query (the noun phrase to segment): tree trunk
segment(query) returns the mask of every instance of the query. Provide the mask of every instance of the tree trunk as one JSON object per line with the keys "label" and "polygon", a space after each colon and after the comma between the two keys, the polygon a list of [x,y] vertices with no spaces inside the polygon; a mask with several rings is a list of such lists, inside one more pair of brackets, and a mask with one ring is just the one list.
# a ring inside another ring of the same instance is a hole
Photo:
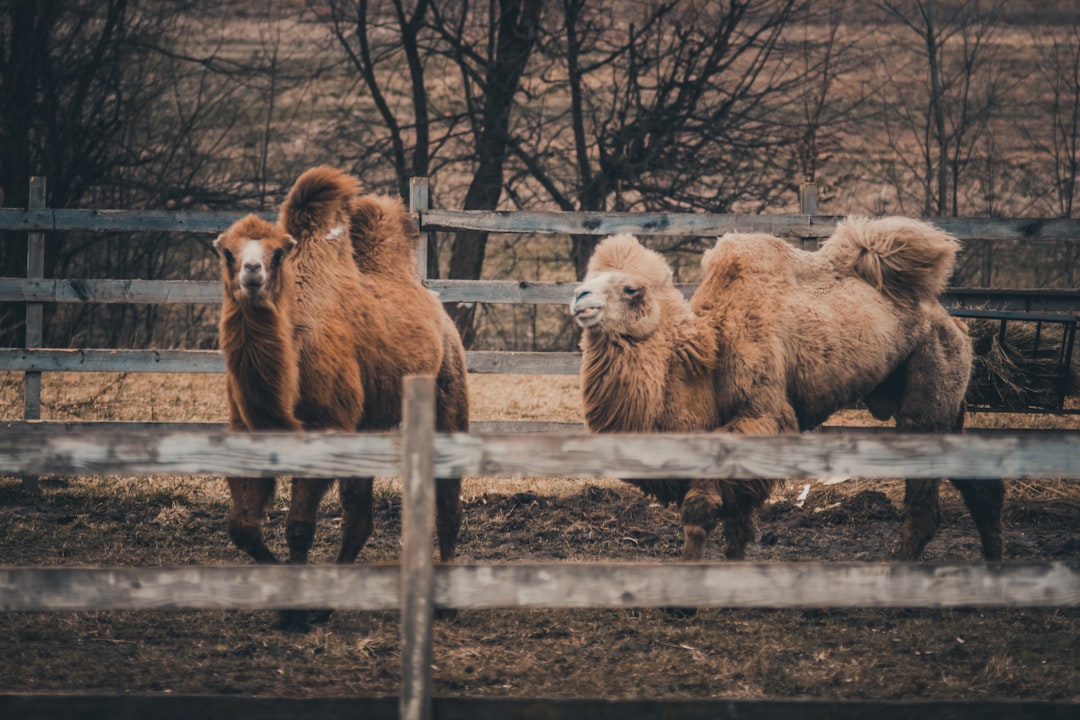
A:
{"label": "tree trunk", "polygon": [[[490,60],[486,74],[482,113],[482,127],[476,149],[478,164],[463,205],[466,210],[496,210],[502,190],[504,165],[508,155],[511,111],[521,78],[535,44],[543,4],[543,0],[498,0],[499,14],[495,42],[495,57]],[[452,244],[448,277],[458,279],[480,279],[489,235],[483,232],[459,232]],[[459,304],[446,307],[459,330],[465,347],[471,347],[475,339],[475,304]]]}

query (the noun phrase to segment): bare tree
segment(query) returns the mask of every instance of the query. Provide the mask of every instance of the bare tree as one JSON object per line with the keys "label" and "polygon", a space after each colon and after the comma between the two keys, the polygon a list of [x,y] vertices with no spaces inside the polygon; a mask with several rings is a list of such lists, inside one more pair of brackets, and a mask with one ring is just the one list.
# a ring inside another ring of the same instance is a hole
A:
{"label": "bare tree", "polygon": [[[962,0],[946,3],[931,0],[883,0],[877,3],[891,21],[907,32],[921,56],[921,71],[895,62],[897,54],[890,48],[880,51],[880,66],[886,73],[892,93],[885,96],[886,108],[884,114],[888,142],[897,161],[911,171],[923,187],[922,208],[923,215],[959,214],[960,187],[973,153],[982,141],[1006,90],[1004,75],[999,73],[992,42],[1001,29],[1001,5],[1000,1]],[[907,162],[917,148],[918,164]]]}
{"label": "bare tree", "polygon": [[[406,195],[409,176],[430,174],[451,161],[467,178],[462,205],[466,210],[495,210],[501,198],[515,99],[536,40],[544,0],[495,0],[484,5],[434,0],[419,0],[410,11],[402,0],[373,4],[365,0],[354,3],[330,0],[326,17],[334,36],[359,74],[379,114],[389,147],[383,156],[391,158],[401,195]],[[450,248],[449,277],[469,279],[480,278],[488,240],[485,233],[458,233]],[[474,305],[448,307],[468,347],[474,339]],[[434,99],[427,84],[437,84],[443,89]],[[458,78],[456,85],[449,82],[447,75],[453,68]],[[429,273],[437,276],[437,265],[431,262]],[[403,78],[400,71],[402,57],[407,72]],[[458,87],[457,97],[446,88]]]}
{"label": "bare tree", "polygon": [[1029,133],[1037,150],[1049,157],[1052,166],[1055,212],[1060,217],[1073,217],[1077,193],[1077,182],[1080,171],[1080,88],[1080,27],[1074,25],[1061,33],[1049,34],[1049,47],[1041,47],[1046,35],[1041,33],[1035,45],[1042,48],[1038,60],[1038,70],[1050,94],[1049,133]]}
{"label": "bare tree", "polygon": [[[565,111],[535,120],[527,137],[516,137],[514,151],[523,169],[520,177],[538,185],[553,203],[565,210],[707,210],[719,212],[766,207],[793,187],[794,156],[782,149],[792,144],[791,126],[773,113],[797,84],[790,61],[780,56],[782,31],[803,5],[795,0],[731,0],[726,2],[700,3],[656,0],[635,5],[562,0],[560,23],[548,26],[543,49],[548,59],[564,64],[565,72],[549,71],[554,83],[562,75],[569,102]],[[573,238],[572,254],[578,276],[582,275],[597,238],[581,236]]]}

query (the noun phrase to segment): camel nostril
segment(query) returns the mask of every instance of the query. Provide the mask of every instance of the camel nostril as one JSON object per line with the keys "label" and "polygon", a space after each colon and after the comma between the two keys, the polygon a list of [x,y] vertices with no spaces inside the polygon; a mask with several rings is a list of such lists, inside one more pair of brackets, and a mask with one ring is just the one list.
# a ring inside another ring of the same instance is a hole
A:
{"label": "camel nostril", "polygon": [[585,297],[592,294],[590,290],[582,290],[577,293],[574,298],[575,302],[579,301]]}
{"label": "camel nostril", "polygon": [[244,271],[251,273],[258,273],[261,269],[261,265],[256,263],[244,263]]}

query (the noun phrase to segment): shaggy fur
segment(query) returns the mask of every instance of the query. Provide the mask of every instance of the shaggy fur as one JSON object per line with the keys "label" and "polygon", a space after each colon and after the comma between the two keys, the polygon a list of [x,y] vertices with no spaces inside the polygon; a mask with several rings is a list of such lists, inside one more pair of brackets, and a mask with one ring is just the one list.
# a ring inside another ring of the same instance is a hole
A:
{"label": "shaggy fur", "polygon": [[[468,429],[468,400],[463,346],[436,296],[420,283],[411,249],[418,235],[402,202],[386,197],[358,196],[359,181],[333,168],[317,167],[305,172],[296,182],[282,206],[278,224],[241,220],[215,243],[222,253],[226,303],[222,324],[222,342],[229,374],[230,426],[233,430],[280,429],[391,430],[401,422],[402,380],[409,373],[437,377],[437,426],[442,431],[463,431]],[[257,238],[272,253],[279,243],[290,246],[278,264],[269,266],[268,304],[279,309],[272,331],[254,332],[247,314],[234,321],[228,309],[234,271],[225,252],[249,238]],[[260,563],[278,561],[263,541],[259,525],[274,488],[272,479],[230,478],[233,503],[229,526],[234,543]],[[314,537],[317,508],[334,479],[293,479],[286,529],[290,563],[305,563]],[[354,561],[373,529],[372,478],[350,478],[338,482],[344,521],[338,563]],[[452,560],[460,524],[460,479],[439,479],[437,494],[437,534],[442,561]],[[259,412],[271,387],[277,389],[275,414]],[[259,358],[258,362],[233,362],[233,357]],[[251,377],[257,363],[268,369]],[[298,620],[285,614],[284,623]]]}
{"label": "shaggy fur", "polygon": [[[841,407],[862,399],[878,419],[895,418],[898,429],[911,432],[955,432],[963,428],[963,400],[971,368],[971,347],[964,324],[951,317],[938,300],[951,271],[959,243],[927,223],[902,218],[852,218],[841,223],[817,253],[803,252],[772,236],[756,234],[725,235],[703,258],[704,279],[689,303],[674,286],[664,259],[627,235],[610,237],[599,244],[571,307],[583,331],[582,387],[587,426],[595,432],[712,430],[745,434],[789,433],[815,427]],[[664,501],[682,503],[685,561],[702,559],[705,540],[721,518],[725,520],[726,557],[741,558],[756,531],[756,513],[773,488],[773,481],[635,481],[642,489]],[[938,481],[908,480],[903,527],[897,557],[916,560],[939,527]],[[985,559],[1002,558],[1001,517],[1005,486],[999,481],[956,481],[979,530]]]}

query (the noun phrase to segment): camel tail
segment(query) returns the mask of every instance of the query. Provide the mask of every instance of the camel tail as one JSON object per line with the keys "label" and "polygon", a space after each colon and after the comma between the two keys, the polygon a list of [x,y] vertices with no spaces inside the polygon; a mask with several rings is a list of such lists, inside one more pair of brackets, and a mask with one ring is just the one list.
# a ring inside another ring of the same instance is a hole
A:
{"label": "camel tail", "polygon": [[325,166],[317,166],[306,171],[297,179],[281,207],[280,216],[281,224],[291,236],[299,242],[304,242],[308,238],[323,237],[338,225],[347,223],[348,201],[360,192],[359,180],[339,170]]}
{"label": "camel tail", "polygon": [[949,234],[924,221],[901,217],[873,218],[851,217],[839,223],[834,234],[823,245],[821,251],[830,256],[844,270],[864,280],[893,301],[914,301],[937,298],[943,293],[954,268],[960,243]]}

